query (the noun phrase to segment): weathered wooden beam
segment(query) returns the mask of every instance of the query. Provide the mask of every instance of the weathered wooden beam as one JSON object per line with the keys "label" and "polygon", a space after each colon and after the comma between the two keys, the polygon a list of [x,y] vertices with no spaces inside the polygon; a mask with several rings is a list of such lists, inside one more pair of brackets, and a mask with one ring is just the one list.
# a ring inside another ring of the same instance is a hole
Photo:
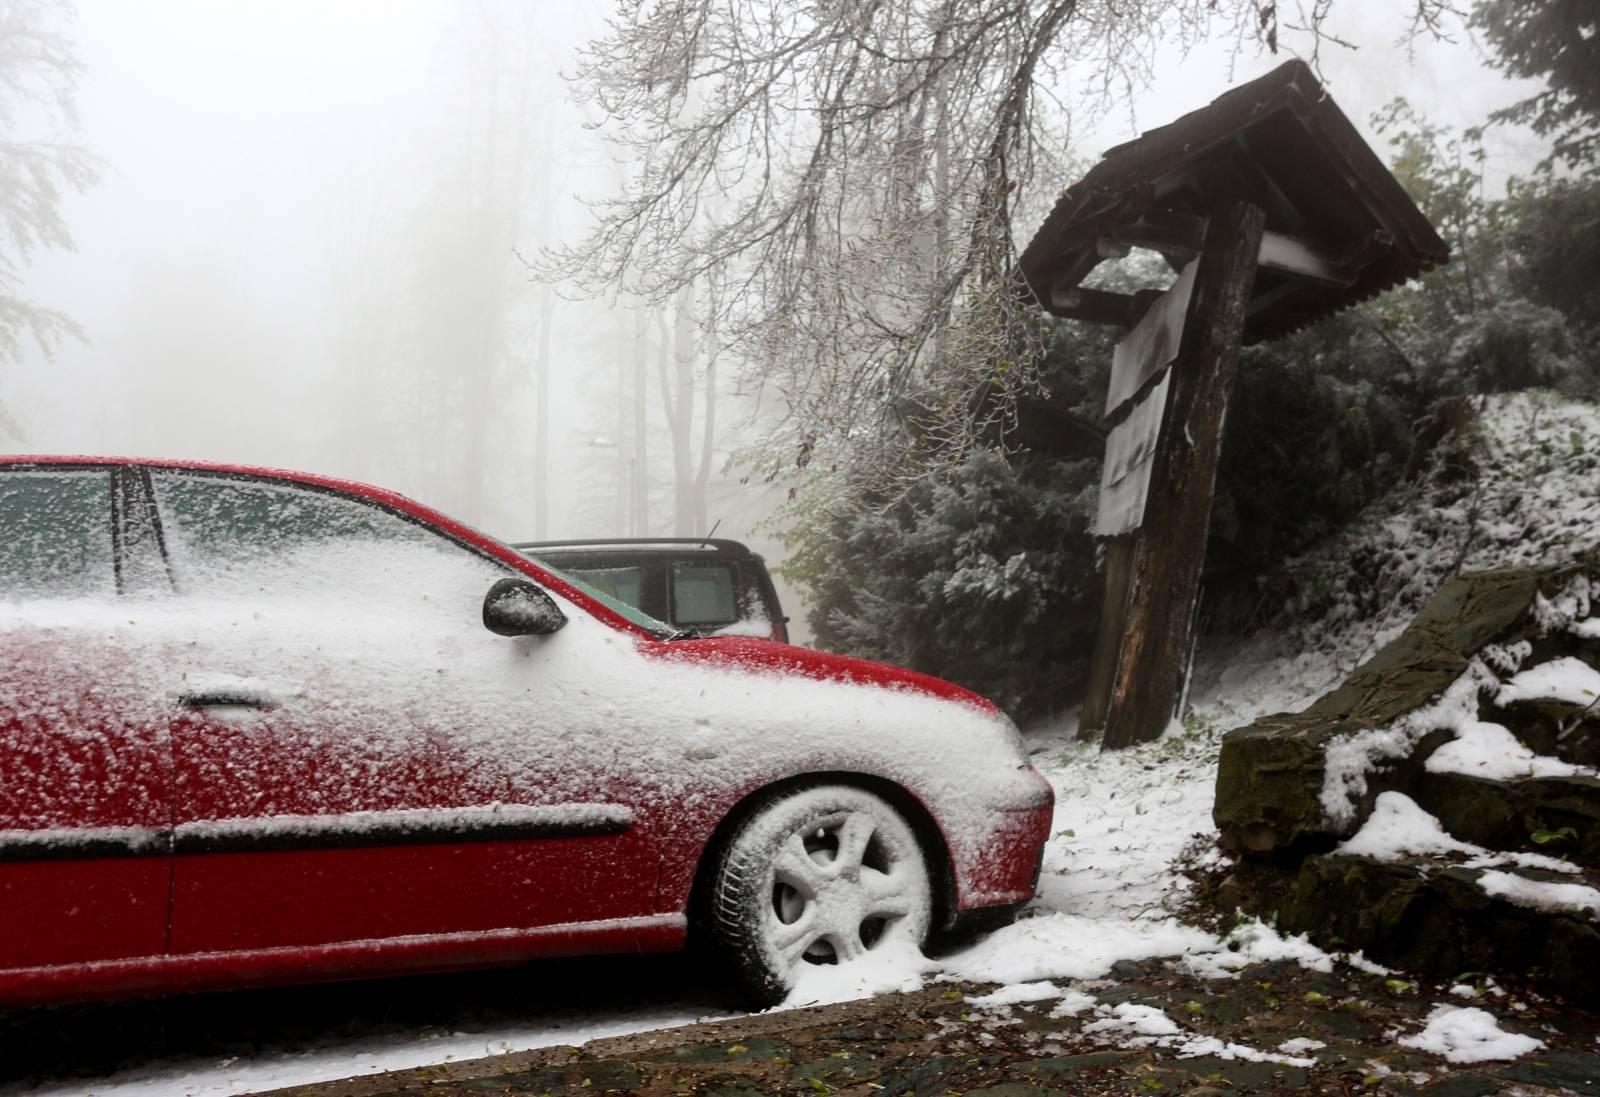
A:
{"label": "weathered wooden beam", "polygon": [[[1360,249],[1340,249],[1286,233],[1264,232],[1258,261],[1261,268],[1278,272],[1302,280],[1343,288],[1353,284],[1363,268],[1376,254],[1369,255],[1366,247],[1371,241],[1364,237]],[[1100,238],[1099,245],[1107,247],[1141,247],[1186,261],[1199,254],[1205,226],[1205,219],[1181,213],[1155,211],[1147,213],[1137,220],[1122,225]]]}
{"label": "weathered wooden beam", "polygon": [[1209,217],[1196,270],[1195,283],[1176,361],[1170,368],[1167,408],[1156,444],[1139,547],[1133,567],[1132,586],[1107,717],[1103,748],[1112,749],[1158,738],[1168,724],[1181,691],[1207,539],[1222,434],[1264,225],[1263,210],[1249,203],[1235,202],[1223,205]]}
{"label": "weathered wooden beam", "polygon": [[1180,257],[1186,262],[1199,254],[1205,227],[1205,219],[1185,214],[1171,212],[1151,211],[1136,220],[1119,225],[1101,239],[1126,246],[1142,248]]}
{"label": "weathered wooden beam", "polygon": [[1136,296],[1080,287],[1062,287],[1051,292],[1048,310],[1054,315],[1093,323],[1114,325],[1130,329],[1136,321],[1135,311],[1137,307]]}
{"label": "weathered wooden beam", "polygon": [[1360,269],[1345,263],[1337,252],[1312,242],[1286,234],[1267,232],[1262,235],[1258,263],[1261,268],[1285,274],[1297,279],[1342,288],[1352,285],[1359,275]]}

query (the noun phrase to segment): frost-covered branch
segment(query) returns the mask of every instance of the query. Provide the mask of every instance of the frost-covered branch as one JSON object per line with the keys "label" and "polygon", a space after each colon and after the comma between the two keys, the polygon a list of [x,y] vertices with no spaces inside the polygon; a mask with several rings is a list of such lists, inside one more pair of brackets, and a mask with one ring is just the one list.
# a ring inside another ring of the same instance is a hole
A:
{"label": "frost-covered branch", "polygon": [[96,180],[99,163],[86,149],[61,138],[75,129],[77,119],[74,92],[82,69],[64,25],[72,17],[71,5],[37,0],[0,0],[0,366],[20,361],[30,343],[47,353],[78,330],[65,315],[27,300],[23,293],[24,272],[39,249],[71,249],[73,241],[61,214],[61,204],[68,192],[81,192]]}
{"label": "frost-covered branch", "polygon": [[[776,388],[788,402],[792,433],[772,440],[771,453],[830,452],[878,488],[904,482],[997,441],[1020,395],[1037,385],[1038,314],[1024,304],[1014,279],[1018,221],[1037,216],[1064,180],[1072,121],[1122,103],[1153,78],[1157,48],[1184,47],[1218,33],[1277,49],[1278,6],[1265,0],[849,0],[805,6],[773,0],[623,0],[605,35],[589,46],[572,78],[575,95],[606,112],[605,133],[634,171],[623,193],[594,201],[595,226],[581,244],[544,255],[544,272],[595,293],[632,292],[663,303],[691,284],[701,305],[700,329],[725,359],[740,364],[744,385]],[[1317,43],[1329,4],[1320,0],[1304,18],[1310,40]]]}

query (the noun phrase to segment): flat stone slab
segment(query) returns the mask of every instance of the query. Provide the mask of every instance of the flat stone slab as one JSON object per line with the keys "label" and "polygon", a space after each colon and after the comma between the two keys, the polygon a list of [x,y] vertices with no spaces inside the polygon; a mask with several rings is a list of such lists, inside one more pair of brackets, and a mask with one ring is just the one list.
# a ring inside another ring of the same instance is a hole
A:
{"label": "flat stone slab", "polygon": [[[1521,906],[1490,894],[1478,884],[1484,870],[1469,869],[1444,860],[1379,861],[1365,857],[1326,855],[1306,858],[1280,916],[1282,927],[1324,940],[1338,939],[1345,948],[1358,949],[1373,959],[1444,979],[1466,972],[1525,972],[1539,987],[1577,1002],[1600,1007],[1600,926],[1593,917]],[[1593,884],[1588,878],[1542,874],[1542,879]]]}

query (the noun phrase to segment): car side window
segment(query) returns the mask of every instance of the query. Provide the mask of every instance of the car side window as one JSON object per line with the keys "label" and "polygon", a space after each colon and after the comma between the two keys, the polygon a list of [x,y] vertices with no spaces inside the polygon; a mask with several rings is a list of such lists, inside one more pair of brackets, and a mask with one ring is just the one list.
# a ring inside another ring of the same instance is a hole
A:
{"label": "car side window", "polygon": [[111,529],[111,469],[33,470],[0,471],[0,599],[13,601],[110,595],[115,591]]}
{"label": "car side window", "polygon": [[603,568],[569,568],[566,573],[576,577],[596,590],[636,608],[643,608],[643,591],[644,571],[643,567],[607,567]]}
{"label": "car side window", "polygon": [[676,624],[687,627],[725,625],[736,622],[740,618],[735,591],[734,577],[730,567],[719,565],[696,565],[674,564],[672,571],[673,618]]}
{"label": "car side window", "polygon": [[152,479],[181,591],[209,596],[248,595],[289,596],[343,600],[389,596],[400,588],[419,594],[456,579],[474,585],[479,596],[504,569],[422,525],[359,499],[302,485],[201,473],[152,471]]}

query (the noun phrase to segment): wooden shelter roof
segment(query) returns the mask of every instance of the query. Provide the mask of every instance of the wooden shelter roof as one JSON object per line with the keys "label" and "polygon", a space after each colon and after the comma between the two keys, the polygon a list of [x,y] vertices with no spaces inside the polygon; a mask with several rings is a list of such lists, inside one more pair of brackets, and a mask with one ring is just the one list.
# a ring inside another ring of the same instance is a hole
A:
{"label": "wooden shelter roof", "polygon": [[1198,253],[1205,213],[1223,201],[1248,200],[1265,210],[1267,231],[1244,332],[1246,342],[1282,336],[1389,289],[1449,260],[1448,246],[1302,61],[1292,60],[1257,79],[1226,92],[1211,103],[1110,150],[1082,179],[1066,190],[1023,253],[1019,266],[1030,293],[1047,312],[1131,326],[1139,314],[1135,298],[1078,288],[1099,262],[1134,245],[1156,249],[1176,268]]}

